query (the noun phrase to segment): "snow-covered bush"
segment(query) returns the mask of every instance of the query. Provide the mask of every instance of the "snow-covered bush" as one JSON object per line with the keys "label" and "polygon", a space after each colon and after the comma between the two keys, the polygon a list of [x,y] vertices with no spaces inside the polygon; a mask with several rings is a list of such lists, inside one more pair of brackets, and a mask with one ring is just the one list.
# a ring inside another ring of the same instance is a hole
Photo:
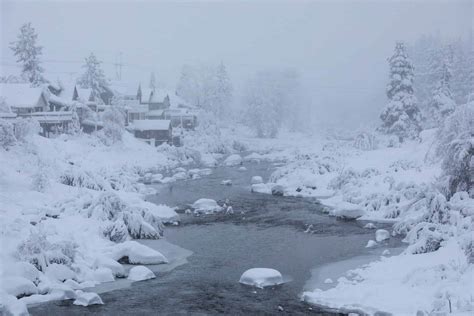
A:
{"label": "snow-covered bush", "polygon": [[113,144],[117,142],[122,141],[122,137],[125,130],[125,119],[124,115],[120,109],[116,107],[112,107],[103,112],[102,119],[104,126],[100,134],[105,144],[110,145],[108,144]]}
{"label": "snow-covered bush", "polygon": [[48,265],[54,264],[71,265],[74,261],[77,246],[75,243],[68,241],[57,241],[53,243],[48,241],[46,233],[40,229],[32,229],[27,237],[23,240],[22,240],[18,246],[17,258],[21,261],[26,261],[32,264],[40,271],[44,271]]}
{"label": "snow-covered bush", "polygon": [[95,197],[87,196],[78,202],[74,200],[64,202],[58,206],[64,211],[79,209],[79,212],[87,217],[97,219],[104,222],[102,234],[113,242],[121,242],[128,238],[157,239],[161,237],[163,232],[163,224],[160,215],[159,206],[149,203],[144,202],[138,205],[132,204],[123,199],[116,193],[112,191],[106,191]]}
{"label": "snow-covered bush", "polygon": [[373,150],[377,149],[378,143],[377,137],[372,133],[366,132],[362,132],[357,135],[355,139],[353,144],[355,148],[362,150]]}
{"label": "snow-covered bush", "polygon": [[32,183],[32,188],[36,191],[40,192],[44,192],[50,185],[50,176],[49,171],[46,164],[42,161],[40,160],[39,159],[38,164],[36,171],[33,176]]}
{"label": "snow-covered bush", "polygon": [[14,121],[14,130],[15,136],[18,141],[24,141],[30,137],[31,135],[38,134],[41,128],[40,127],[39,122],[31,118],[21,118]]}
{"label": "snow-covered bush", "polygon": [[9,146],[13,145],[16,141],[16,137],[15,137],[13,124],[6,120],[0,119],[0,146],[4,148],[6,148]]}
{"label": "snow-covered bush", "polygon": [[446,191],[448,197],[453,195],[456,191],[467,191],[473,197],[474,177],[474,101],[469,104],[459,106],[453,114],[447,118],[444,124],[438,133],[438,146],[436,151],[439,157],[443,159],[442,165]]}
{"label": "snow-covered bush", "polygon": [[82,187],[94,190],[101,191],[105,190],[110,187],[107,183],[103,177],[94,173],[84,170],[76,168],[71,167],[61,174],[60,178],[60,182],[65,185],[77,187]]}

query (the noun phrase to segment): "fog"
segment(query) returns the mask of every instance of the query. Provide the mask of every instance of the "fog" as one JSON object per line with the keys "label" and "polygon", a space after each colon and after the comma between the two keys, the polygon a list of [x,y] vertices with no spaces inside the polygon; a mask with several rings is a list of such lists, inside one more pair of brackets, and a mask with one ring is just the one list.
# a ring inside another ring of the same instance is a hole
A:
{"label": "fog", "polygon": [[156,73],[157,80],[161,85],[174,89],[183,64],[212,63],[224,62],[234,85],[235,93],[234,103],[237,108],[241,100],[239,96],[243,83],[258,70],[269,68],[292,68],[300,73],[316,124],[342,124],[355,127],[373,121],[384,106],[388,67],[386,60],[393,50],[395,40],[411,42],[423,34],[439,33],[443,37],[468,37],[472,29],[473,5],[471,1],[444,1],[440,2],[422,1],[391,1],[382,3],[373,1],[334,2],[286,1],[271,2],[267,1],[217,1],[177,2],[125,1],[121,2],[101,1],[48,2],[42,1],[1,1],[1,73],[20,72],[8,44],[16,38],[19,27],[30,20],[39,34],[38,41],[43,47],[43,65],[50,79],[78,76],[85,57],[92,51],[104,62],[104,68],[109,78],[116,79],[115,63],[122,53],[122,80],[129,82],[147,82],[152,70]]}

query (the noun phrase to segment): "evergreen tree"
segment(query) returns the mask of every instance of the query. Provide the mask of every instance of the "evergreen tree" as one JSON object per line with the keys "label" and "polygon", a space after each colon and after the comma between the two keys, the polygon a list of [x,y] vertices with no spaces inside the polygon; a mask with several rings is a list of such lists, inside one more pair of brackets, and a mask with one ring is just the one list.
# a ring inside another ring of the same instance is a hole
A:
{"label": "evergreen tree", "polygon": [[454,111],[456,104],[453,99],[450,86],[450,81],[452,77],[450,69],[447,62],[445,62],[442,67],[441,74],[437,87],[434,89],[431,104],[430,110],[431,114],[430,117],[433,123],[437,125],[443,122],[444,119]]}
{"label": "evergreen tree", "polygon": [[406,138],[413,138],[417,136],[420,130],[420,112],[417,104],[417,100],[414,94],[413,84],[414,76],[414,68],[407,54],[405,46],[401,41],[396,44],[394,55],[388,59],[390,70],[390,80],[387,86],[387,95],[389,102],[380,116],[383,122],[381,129],[384,132],[397,135],[401,141]]}
{"label": "evergreen tree", "polygon": [[32,23],[25,23],[20,29],[20,33],[17,37],[17,41],[12,42],[10,48],[13,50],[14,54],[17,58],[17,62],[22,64],[22,77],[34,86],[38,86],[47,81],[43,76],[44,69],[40,65],[40,61],[39,57],[42,53],[42,47],[37,45],[37,38],[38,36],[31,24]]}
{"label": "evergreen tree", "polygon": [[78,84],[83,88],[88,88],[92,89],[93,95],[97,100],[101,101],[101,94],[105,92],[108,85],[105,75],[101,67],[101,63],[92,52],[90,56],[85,59],[85,63],[82,67],[86,70],[80,78],[79,77]]}
{"label": "evergreen tree", "polygon": [[221,62],[218,66],[216,70],[215,89],[215,99],[216,97],[215,103],[216,113],[218,118],[223,119],[225,114],[229,108],[230,103],[232,99],[233,88],[224,64]]}
{"label": "evergreen tree", "polygon": [[153,72],[151,72],[149,86],[150,89],[155,90],[156,88],[156,84],[155,73]]}

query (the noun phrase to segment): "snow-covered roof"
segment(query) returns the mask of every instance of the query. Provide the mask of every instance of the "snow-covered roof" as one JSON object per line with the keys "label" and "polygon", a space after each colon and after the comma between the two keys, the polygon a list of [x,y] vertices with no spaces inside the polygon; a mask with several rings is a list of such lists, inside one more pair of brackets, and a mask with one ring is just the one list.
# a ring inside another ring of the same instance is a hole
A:
{"label": "snow-covered roof", "polygon": [[72,103],[72,99],[66,99],[55,95],[51,93],[49,97],[49,101],[55,104],[62,106],[67,106],[71,104]]}
{"label": "snow-covered roof", "polygon": [[134,120],[132,124],[131,125],[132,129],[141,131],[148,130],[168,130],[170,126],[171,122],[170,120]]}
{"label": "snow-covered roof", "polygon": [[160,89],[156,89],[152,91],[150,98],[150,103],[162,103],[164,100],[168,95],[167,91]]}
{"label": "snow-covered roof", "polygon": [[147,113],[148,111],[148,105],[135,105],[131,107],[128,110],[129,113]]}
{"label": "snow-covered roof", "polygon": [[141,88],[141,102],[147,102],[147,104],[150,100],[151,94],[153,90],[148,88]]}
{"label": "snow-covered roof", "polygon": [[42,87],[32,87],[28,84],[20,84],[0,83],[0,96],[5,98],[6,102],[9,106],[19,108],[19,107],[26,108],[34,107],[38,106],[38,102],[43,95],[44,91]]}
{"label": "snow-covered roof", "polygon": [[148,111],[147,114],[149,116],[162,116],[163,114],[163,110],[150,110],[152,111]]}
{"label": "snow-covered roof", "polygon": [[17,114],[16,113],[8,112],[0,112],[0,118],[13,118],[17,117]]}
{"label": "snow-covered roof", "polygon": [[78,98],[81,100],[85,101],[89,101],[91,97],[92,93],[92,89],[88,88],[82,88],[76,87],[77,92],[78,94]]}

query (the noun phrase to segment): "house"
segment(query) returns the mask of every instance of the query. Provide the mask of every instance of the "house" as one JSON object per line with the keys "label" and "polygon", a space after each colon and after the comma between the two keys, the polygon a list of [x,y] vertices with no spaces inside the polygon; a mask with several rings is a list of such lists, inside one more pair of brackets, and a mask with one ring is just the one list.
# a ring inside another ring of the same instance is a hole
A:
{"label": "house", "polygon": [[135,120],[131,125],[130,123],[129,129],[132,130],[135,137],[144,141],[154,146],[158,146],[164,143],[172,144],[172,128],[170,120]]}
{"label": "house", "polygon": [[72,112],[68,111],[51,111],[50,106],[50,99],[51,95],[48,91],[41,87],[32,87],[28,84],[0,84],[0,97],[3,97],[13,113],[17,115],[20,118],[29,118],[38,121],[42,130],[40,134],[48,138],[52,132],[54,134],[67,131],[72,121]]}
{"label": "house", "polygon": [[26,115],[35,112],[43,112],[49,110],[48,96],[41,87],[32,87],[28,84],[11,84],[7,83],[5,84],[0,84],[0,96],[4,98],[6,103],[10,106],[11,110],[19,116]]}
{"label": "house", "polygon": [[194,111],[184,108],[174,108],[172,109],[168,109],[164,111],[163,118],[171,121],[171,123],[174,128],[181,127],[188,130],[192,130],[196,127],[197,123],[197,117]]}
{"label": "house", "polygon": [[128,106],[126,110],[127,114],[127,122],[125,123],[129,124],[136,120],[142,120],[146,119],[146,116],[148,112],[148,105],[135,104],[134,105]]}

